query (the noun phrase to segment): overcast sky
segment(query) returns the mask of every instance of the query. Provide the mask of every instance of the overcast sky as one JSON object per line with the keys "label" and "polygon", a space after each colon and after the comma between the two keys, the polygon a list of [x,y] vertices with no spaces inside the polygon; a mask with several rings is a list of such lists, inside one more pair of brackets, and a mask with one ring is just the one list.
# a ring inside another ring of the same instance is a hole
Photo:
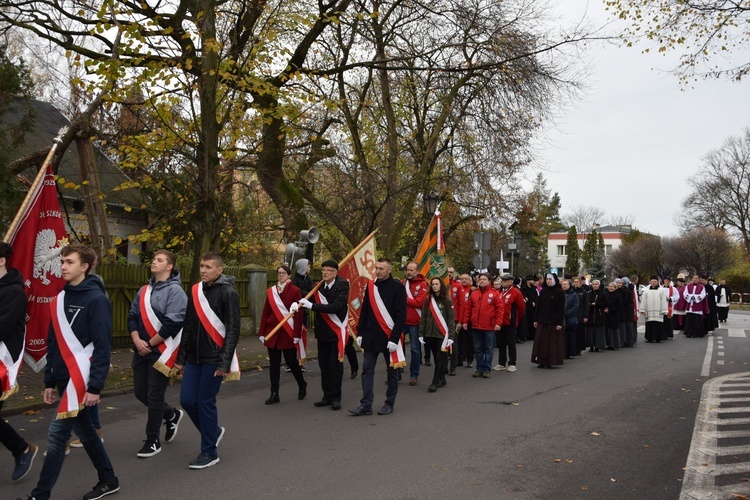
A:
{"label": "overcast sky", "polygon": [[[538,145],[538,158],[549,187],[560,194],[563,216],[572,205],[589,205],[604,209],[608,215],[632,215],[637,229],[664,236],[678,234],[673,218],[680,208],[680,202],[690,190],[688,178],[698,173],[702,157],[710,151],[719,148],[727,137],[739,135],[750,123],[750,80],[739,83],[713,80],[696,82],[689,88],[682,87],[677,77],[668,72],[676,66],[677,56],[664,57],[656,53],[642,54],[643,47],[633,48],[601,45],[591,47],[587,54],[591,67],[585,95],[557,115],[554,126],[548,127]],[[608,20],[601,0],[592,0],[587,7],[591,21],[600,25]],[[581,13],[586,3],[582,0],[563,0],[566,14],[572,18]]]}

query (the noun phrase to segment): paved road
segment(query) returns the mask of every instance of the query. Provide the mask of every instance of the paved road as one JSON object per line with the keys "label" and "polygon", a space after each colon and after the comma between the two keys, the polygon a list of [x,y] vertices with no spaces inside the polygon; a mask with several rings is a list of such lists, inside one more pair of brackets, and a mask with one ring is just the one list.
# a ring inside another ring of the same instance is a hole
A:
{"label": "paved road", "polygon": [[[424,380],[416,388],[401,383],[394,415],[351,418],[346,413],[314,408],[311,403],[319,396],[319,373],[313,362],[308,368],[309,394],[306,401],[296,401],[296,385],[288,374],[282,378],[281,404],[266,407],[263,403],[268,394],[268,372],[246,374],[242,381],[224,384],[220,397],[220,419],[228,431],[220,448],[221,464],[201,472],[186,469],[198,452],[198,435],[186,418],[175,441],[150,460],[135,457],[144,437],[145,413],[131,394],[104,399],[102,413],[107,447],[123,487],[115,499],[181,498],[273,498],[303,495],[310,498],[400,498],[617,499],[679,499],[705,378],[702,374],[708,344],[719,340],[677,338],[662,344],[645,344],[642,333],[636,347],[615,352],[586,353],[555,370],[540,370],[528,362],[532,344],[519,345],[519,369],[516,373],[494,372],[490,380],[471,378],[471,369],[459,368],[458,376],[448,378],[448,387],[428,394]],[[96,483],[94,471],[81,449],[72,451],[55,490],[56,498],[78,498]],[[750,342],[746,337],[725,337],[722,360],[716,345],[709,360],[710,377],[750,371],[747,364]],[[21,484],[9,483],[11,461],[7,456],[0,464],[1,498],[23,497],[34,486],[42,460]],[[42,443],[51,411],[30,416],[20,415],[9,419],[33,441]],[[344,408],[356,406],[361,393],[359,380],[344,380]],[[750,316],[732,313],[729,326],[740,328]],[[383,375],[376,385],[376,403],[384,398]],[[169,400],[177,402],[179,386],[169,388]],[[737,482],[737,492],[749,483]]]}

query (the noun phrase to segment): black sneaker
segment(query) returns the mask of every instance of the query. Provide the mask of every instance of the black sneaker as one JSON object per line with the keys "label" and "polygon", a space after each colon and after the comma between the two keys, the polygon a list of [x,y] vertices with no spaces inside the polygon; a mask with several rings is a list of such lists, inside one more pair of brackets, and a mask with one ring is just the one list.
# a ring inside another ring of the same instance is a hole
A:
{"label": "black sneaker", "polygon": [[138,457],[142,458],[146,458],[151,457],[161,452],[161,446],[159,440],[147,439],[143,446],[137,454]]}
{"label": "black sneaker", "polygon": [[26,475],[27,475],[31,468],[35,457],[38,451],[38,447],[30,442],[28,445],[28,450],[23,452],[20,456],[15,459],[15,467],[12,474],[12,481],[17,481],[21,479]]}
{"label": "black sneaker", "polygon": [[189,469],[202,469],[207,468],[216,464],[220,461],[217,453],[212,455],[204,453],[201,453],[196,459],[189,464]]}
{"label": "black sneaker", "polygon": [[180,423],[184,415],[183,411],[175,408],[172,418],[166,420],[164,425],[166,426],[165,437],[165,442],[169,443],[173,441],[176,436],[178,429]]}
{"label": "black sneaker", "polygon": [[99,482],[90,492],[83,496],[83,500],[96,500],[119,491],[120,488],[118,479],[115,478],[113,481],[105,482]]}

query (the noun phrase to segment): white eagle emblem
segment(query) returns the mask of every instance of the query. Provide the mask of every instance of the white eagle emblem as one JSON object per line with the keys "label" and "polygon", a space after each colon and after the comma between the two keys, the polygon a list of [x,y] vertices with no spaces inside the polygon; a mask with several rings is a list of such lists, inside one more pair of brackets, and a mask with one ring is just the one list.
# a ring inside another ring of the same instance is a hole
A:
{"label": "white eagle emblem", "polygon": [[50,274],[60,278],[62,274],[61,267],[60,254],[63,247],[63,242],[58,241],[55,231],[51,229],[43,229],[38,234],[35,242],[34,259],[33,277],[41,280],[44,286],[51,284],[46,274]]}

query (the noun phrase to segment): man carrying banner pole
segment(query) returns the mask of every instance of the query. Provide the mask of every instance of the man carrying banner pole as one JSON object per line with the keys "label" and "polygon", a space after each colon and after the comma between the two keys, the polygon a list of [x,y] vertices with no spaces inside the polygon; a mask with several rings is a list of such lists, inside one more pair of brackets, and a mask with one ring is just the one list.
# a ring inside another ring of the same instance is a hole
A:
{"label": "man carrying banner pole", "polygon": [[316,312],[315,321],[315,336],[318,341],[318,362],[321,372],[322,399],[315,402],[313,406],[320,407],[331,406],[332,410],[340,410],[343,372],[343,361],[349,336],[347,327],[348,319],[347,315],[348,305],[349,283],[344,279],[338,276],[338,263],[333,260],[328,260],[322,263],[323,284],[313,296],[314,302],[303,298],[299,303],[302,307]]}
{"label": "man carrying banner pole", "polygon": [[83,245],[68,245],[61,252],[63,279],[68,283],[49,305],[53,313],[48,341],[47,365],[44,376],[44,402],[51,405],[60,397],[57,417],[50,424],[48,435],[48,448],[38,483],[30,495],[36,499],[47,500],[60,473],[65,456],[66,443],[73,430],[78,435],[87,454],[98,473],[98,484],[82,498],[98,499],[119,491],[119,483],[103,444],[92,422],[91,408],[99,404],[102,390],[109,370],[112,333],[112,309],[101,281],[90,274],[96,258],[94,251]]}
{"label": "man carrying banner pole", "polygon": [[180,342],[187,301],[187,297],[182,288],[180,274],[175,268],[176,260],[175,255],[166,250],[156,250],[151,265],[152,278],[137,293],[132,303],[128,318],[128,326],[135,350],[132,363],[134,392],[137,399],[149,409],[146,427],[146,441],[136,455],[141,458],[151,457],[161,452],[160,431],[162,419],[166,427],[165,442],[169,443],[175,438],[179,424],[184,414],[182,410],[173,407],[166,403],[165,396],[170,377],[176,370],[174,366]]}
{"label": "man carrying banner pole", "polygon": [[[0,331],[0,411],[5,400],[18,390],[17,377],[21,362],[24,345],[27,300],[24,291],[23,279],[17,269],[7,268],[7,261],[13,251],[11,245],[0,241],[0,323],[3,327]],[[13,454],[15,465],[11,480],[16,481],[24,477],[30,470],[38,449],[36,445],[26,442],[6,420],[0,417],[0,441]]]}
{"label": "man carrying banner pole", "polygon": [[349,411],[353,416],[372,415],[374,370],[378,357],[382,354],[389,363],[387,371],[388,376],[386,398],[384,405],[377,413],[381,415],[392,414],[398,389],[398,380],[397,369],[406,365],[403,349],[402,334],[406,318],[406,291],[399,281],[391,276],[392,264],[388,259],[382,258],[377,260],[375,267],[376,279],[368,282],[363,299],[357,331],[357,342],[364,351],[362,378],[363,395],[358,408]]}

